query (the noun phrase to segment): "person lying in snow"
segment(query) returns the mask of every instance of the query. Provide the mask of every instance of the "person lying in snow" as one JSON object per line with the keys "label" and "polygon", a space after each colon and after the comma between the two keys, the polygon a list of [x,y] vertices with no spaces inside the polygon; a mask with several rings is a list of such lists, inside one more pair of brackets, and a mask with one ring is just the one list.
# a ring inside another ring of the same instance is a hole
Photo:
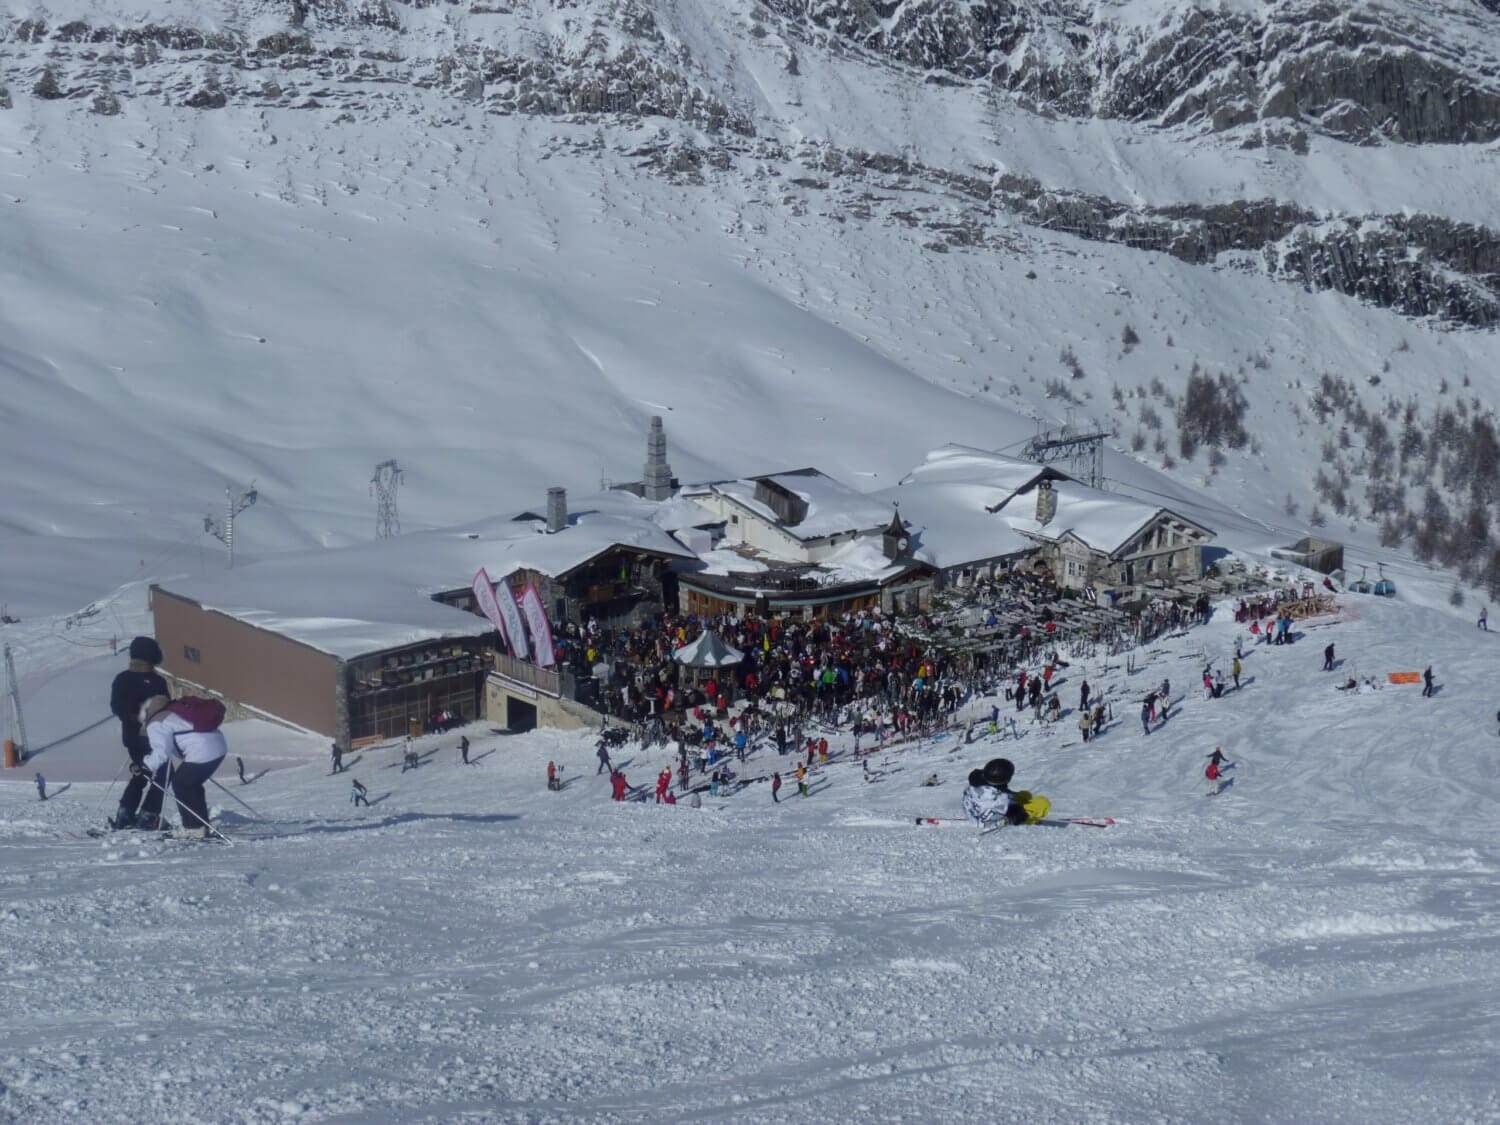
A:
{"label": "person lying in snow", "polygon": [[1008,786],[1014,771],[1013,763],[1006,759],[998,758],[990,761],[984,768],[971,771],[968,785],[963,796],[963,808],[969,819],[983,828],[992,828],[1004,823],[1021,824],[1026,822],[1028,814],[1019,802],[1015,801]]}

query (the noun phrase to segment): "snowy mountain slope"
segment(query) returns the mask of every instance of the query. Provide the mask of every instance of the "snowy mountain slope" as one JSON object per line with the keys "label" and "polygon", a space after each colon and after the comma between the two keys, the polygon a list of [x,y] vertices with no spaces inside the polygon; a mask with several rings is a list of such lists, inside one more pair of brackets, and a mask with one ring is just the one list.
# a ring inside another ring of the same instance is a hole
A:
{"label": "snowy mountain slope", "polygon": [[[1496,308],[1492,144],[1351,144],[1312,132],[1305,153],[1131,116],[1063,119],[1017,101],[988,82],[939,83],[910,66],[821,38],[816,26],[750,3],[232,6],[73,1],[13,8],[0,49],[0,442],[25,464],[0,514],[4,598],[15,610],[74,610],[125,580],[214,563],[218,545],[201,530],[228,486],[260,488],[240,552],[345,542],[373,533],[370,466],[397,455],[408,470],[401,515],[410,527],[459,523],[472,513],[534,504],[546,483],[591,488],[639,474],[645,419],[665,410],[676,474],[687,480],[811,464],[873,488],[949,440],[1009,449],[1071,408],[1118,431],[1110,475],[1174,497],[1205,490],[1210,512],[1255,549],[1305,533],[1336,423],[1312,410],[1324,373],[1357,388],[1348,405],[1372,414],[1490,394],[1493,333],[1434,329],[1484,323]],[[1178,413],[1195,367],[1238,384],[1252,443],[1183,456]],[[1402,15],[1453,59],[1480,38],[1488,15],[1436,9]],[[1346,492],[1339,533],[1373,554],[1383,504]],[[1148,5],[1102,7],[1092,19],[1123,36],[1171,14]],[[1416,464],[1404,479],[1406,503],[1421,497]],[[1471,52],[1477,84],[1486,82],[1484,51]]]}
{"label": "snowy mountain slope", "polygon": [[[504,738],[473,726],[473,768],[459,765],[455,733],[421,740],[422,768],[402,773],[398,746],[363,752],[351,766],[376,804],[356,810],[324,759],[271,771],[254,724],[230,724],[253,783],[212,792],[234,847],[68,839],[109,807],[118,746],[55,745],[31,763],[53,777],[74,761],[96,772],[41,804],[27,783],[0,785],[0,839],[9,857],[1,913],[0,1115],[42,1123],[184,1116],[224,1121],[677,1121],[711,1116],[742,1122],[947,1119],[1363,1122],[1386,1115],[1483,1122],[1500,1114],[1491,1064],[1500,1035],[1500,970],[1493,935],[1500,897],[1488,636],[1408,603],[1348,597],[1340,620],[1319,619],[1292,648],[1249,647],[1241,691],[1211,702],[1194,685],[1204,660],[1227,661],[1237,631],[1227,616],[1136,653],[1134,674],[1119,657],[1075,660],[1058,686],[1070,707],[1084,677],[1114,705],[1103,739],[1081,747],[1071,721],[965,747],[955,737],[870,757],[883,779],[867,784],[842,732],[810,798],[772,804],[766,783],[701,808],[609,803],[587,736],[542,732]],[[969,827],[914,827],[915,815],[957,816],[963,775],[996,753],[1016,760],[1018,782],[1048,793],[1058,813],[1114,814],[1114,828],[1010,829],[982,839]],[[1436,668],[1438,696],[1390,684],[1373,696],[1339,696],[1332,681],[1421,666]],[[1173,717],[1145,736],[1136,717],[1139,695],[1166,675],[1173,683]],[[1230,789],[1206,800],[1200,770],[1215,744],[1235,762]],[[36,723],[64,730],[93,710],[62,693]],[[120,662],[105,656],[76,665],[75,689],[97,691]],[[620,754],[631,782],[648,784],[670,752]],[[563,765],[564,792],[543,791],[547,760]],[[778,768],[765,748],[743,767],[749,777]],[[1316,671],[1329,640],[1343,662],[1336,674]]]}

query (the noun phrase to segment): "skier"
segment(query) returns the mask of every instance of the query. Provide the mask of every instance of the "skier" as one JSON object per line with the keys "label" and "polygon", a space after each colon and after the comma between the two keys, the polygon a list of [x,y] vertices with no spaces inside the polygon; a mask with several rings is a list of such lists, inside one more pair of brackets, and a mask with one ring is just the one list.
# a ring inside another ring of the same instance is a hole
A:
{"label": "skier", "polygon": [[1209,757],[1208,763],[1205,768],[1204,775],[1209,784],[1209,795],[1216,793],[1221,789],[1222,770],[1221,766],[1224,762],[1224,756],[1220,747],[1216,747],[1214,752]]}
{"label": "skier", "polygon": [[612,789],[612,801],[625,801],[628,784],[622,771],[613,768],[610,775],[610,781]]}
{"label": "skier", "polygon": [[467,765],[471,764],[469,758],[469,752],[470,744],[466,734],[460,738],[459,747],[461,756],[462,764]]}
{"label": "skier", "polygon": [[1430,697],[1435,694],[1434,687],[1432,669],[1430,663],[1425,669],[1423,673],[1423,697]]}
{"label": "skier", "polygon": [[599,764],[596,770],[596,776],[608,770],[613,776],[614,768],[611,762],[607,747],[601,737],[597,747],[596,754]]}
{"label": "skier", "polygon": [[1148,735],[1152,732],[1150,724],[1152,713],[1152,703],[1149,697],[1142,705],[1141,712],[1141,719],[1143,726],[1143,733]]}
{"label": "skier", "polygon": [[1487,606],[1483,606],[1481,610],[1477,623],[1477,627],[1484,631],[1488,632],[1487,619]]}
{"label": "skier", "polygon": [[1165,723],[1169,717],[1170,703],[1170,686],[1169,679],[1164,677],[1158,690],[1158,698],[1161,704],[1160,715],[1161,722]]}
{"label": "skier", "polygon": [[[161,648],[152,637],[138,636],[129,643],[129,666],[112,680],[110,702],[111,712],[121,721],[121,740],[133,765],[143,760],[150,751],[150,744],[142,731],[139,715],[141,707],[148,698],[169,695],[167,682],[155,669],[162,659]],[[164,766],[153,787],[146,778],[133,773],[125,788],[115,815],[110,822],[111,828],[122,829],[139,826],[153,831],[158,826],[165,778]]]}
{"label": "skier", "polygon": [[1334,669],[1334,663],[1335,645],[1331,643],[1324,648],[1324,661],[1322,670],[1326,671],[1330,671]]}
{"label": "skier", "polygon": [[330,774],[336,774],[343,771],[342,758],[342,751],[335,741],[331,746],[332,769]]}
{"label": "skier", "polygon": [[1087,744],[1090,740],[1092,731],[1092,717],[1090,712],[1085,708],[1080,710],[1080,716],[1078,722],[1083,742]]}
{"label": "skier", "polygon": [[940,776],[936,773],[931,773],[920,783],[922,787],[934,787],[940,784]]}
{"label": "skier", "polygon": [[38,771],[35,775],[35,782],[40,801],[46,801],[47,799],[45,778]]}
{"label": "skier", "polygon": [[779,803],[779,791],[782,786],[782,780],[780,772],[773,773],[771,784],[771,792],[773,803]]}
{"label": "skier", "polygon": [[[1014,765],[1009,759],[997,758],[988,762],[983,769],[970,772],[970,784],[964,795],[964,808],[967,815],[982,827],[991,828],[1006,824],[1017,825],[1027,822],[1028,813],[1021,803],[1015,800],[1009,784],[1014,772]],[[974,782],[977,773],[978,785]]]}
{"label": "skier", "polygon": [[239,780],[242,785],[247,783],[243,758],[236,756],[237,771]]}
{"label": "skier", "polygon": [[1085,678],[1081,684],[1080,693],[1080,710],[1087,711],[1090,694],[1090,686]]}
{"label": "skier", "polygon": [[808,796],[808,787],[806,782],[807,772],[806,766],[799,762],[796,769],[795,774],[797,782],[798,795],[802,797]]}
{"label": "skier", "polygon": [[1231,671],[1236,692],[1240,689],[1240,677],[1242,670],[1242,663],[1240,658],[1237,654],[1231,665]]}
{"label": "skier", "polygon": [[[401,772],[404,774],[410,769],[412,770],[420,768],[420,760],[415,750],[408,748],[404,754]],[[407,745],[410,746],[410,740],[408,739]]]}
{"label": "skier", "polygon": [[351,778],[351,803],[358,807],[362,805],[368,806],[367,791],[366,787],[356,779]]}
{"label": "skier", "polygon": [[210,832],[209,817],[204,788],[227,754],[227,743],[221,730],[196,730],[190,720],[168,709],[171,700],[162,694],[147,700],[141,707],[141,720],[151,750],[143,762],[132,764],[132,773],[141,776],[163,769],[174,754],[183,757],[172,776],[172,786],[181,822],[179,834],[187,838],[203,839]]}
{"label": "skier", "polygon": [[664,767],[656,779],[655,794],[656,803],[662,803],[670,788],[672,775],[669,767]]}
{"label": "skier", "polygon": [[547,769],[547,789],[550,791],[560,791],[560,786],[558,779],[558,773],[555,761],[548,760]]}
{"label": "skier", "polygon": [[963,808],[966,816],[981,828],[988,826],[989,814],[996,802],[992,791],[984,784],[984,775],[982,769],[973,769],[968,776],[968,785],[963,794]]}

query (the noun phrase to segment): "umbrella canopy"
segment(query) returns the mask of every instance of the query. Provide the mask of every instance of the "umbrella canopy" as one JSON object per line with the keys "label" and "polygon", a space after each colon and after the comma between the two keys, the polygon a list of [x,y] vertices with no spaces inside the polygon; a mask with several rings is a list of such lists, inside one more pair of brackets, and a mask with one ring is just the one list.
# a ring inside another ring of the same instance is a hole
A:
{"label": "umbrella canopy", "polygon": [[729,645],[713,631],[706,630],[693,641],[674,651],[673,658],[682,665],[693,668],[714,668],[740,663],[744,658],[744,654]]}

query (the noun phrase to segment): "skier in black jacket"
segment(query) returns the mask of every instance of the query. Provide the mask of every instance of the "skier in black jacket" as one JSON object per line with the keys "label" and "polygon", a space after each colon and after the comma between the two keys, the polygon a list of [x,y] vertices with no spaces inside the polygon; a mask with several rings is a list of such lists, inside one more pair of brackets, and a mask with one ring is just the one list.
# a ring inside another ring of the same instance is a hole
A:
{"label": "skier in black jacket", "polygon": [[[155,670],[163,658],[159,644],[152,637],[138,636],[129,644],[129,667],[117,675],[112,682],[110,706],[112,713],[120,720],[122,743],[133,763],[141,762],[151,750],[139,720],[140,707],[148,698],[170,695],[166,680]],[[166,769],[164,765],[157,773],[155,786],[151,786],[146,775],[132,773],[110,826],[119,829],[139,826],[154,830],[159,823]]]}

